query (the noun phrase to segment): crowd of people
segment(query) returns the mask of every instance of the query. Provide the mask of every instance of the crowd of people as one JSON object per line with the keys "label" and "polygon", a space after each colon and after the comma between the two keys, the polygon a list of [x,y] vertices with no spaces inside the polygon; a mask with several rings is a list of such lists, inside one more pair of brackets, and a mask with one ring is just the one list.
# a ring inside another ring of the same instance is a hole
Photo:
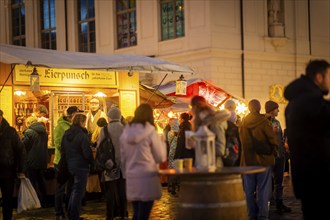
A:
{"label": "crowd of people", "polygon": [[[329,219],[327,200],[330,196],[329,185],[329,178],[322,178],[330,175],[330,101],[323,97],[330,91],[330,64],[324,60],[313,60],[306,66],[306,73],[286,87],[284,95],[289,102],[285,111],[286,123],[285,133],[277,117],[279,113],[279,104],[271,100],[265,102],[264,110],[265,114],[261,113],[262,108],[259,100],[251,99],[248,104],[249,113],[242,119],[235,112],[236,105],[232,99],[226,101],[224,110],[214,109],[203,96],[194,96],[191,100],[191,111],[180,114],[179,118],[170,118],[162,136],[157,133],[152,108],[149,104],[141,104],[135,111],[134,116],[128,121],[123,120],[120,109],[112,106],[105,115],[98,107],[98,100],[93,99],[94,108],[86,115],[75,106],[70,106],[58,120],[54,133],[55,154],[54,161],[56,175],[61,175],[60,161],[65,159],[70,176],[65,181],[57,182],[55,196],[55,211],[56,219],[80,219],[81,204],[85,194],[88,176],[93,168],[99,175],[106,204],[106,219],[128,219],[127,201],[131,201],[133,209],[133,220],[148,220],[154,201],[162,197],[162,189],[158,172],[160,163],[168,161],[168,168],[175,168],[175,160],[186,158],[195,159],[195,150],[187,145],[186,131],[196,132],[201,126],[206,126],[215,135],[215,145],[216,167],[221,168],[225,166],[258,166],[267,167],[265,172],[250,174],[243,174],[243,187],[247,203],[248,219],[269,219],[269,202],[274,199],[278,213],[289,213],[292,209],[283,203],[283,178],[287,157],[290,156],[293,187],[296,197],[301,200],[304,219]],[[12,197],[16,175],[22,176],[26,175],[31,181],[43,206],[46,206],[46,192],[41,177],[43,172],[47,167],[47,150],[48,136],[44,122],[34,114],[26,120],[26,128],[21,139],[14,128],[9,125],[0,109],[0,184],[3,202],[3,220],[12,219]],[[168,180],[168,191],[175,196],[180,188],[180,179],[171,176]],[[103,146],[108,146],[107,151],[102,151]],[[93,155],[92,148],[96,148],[96,155]]]}

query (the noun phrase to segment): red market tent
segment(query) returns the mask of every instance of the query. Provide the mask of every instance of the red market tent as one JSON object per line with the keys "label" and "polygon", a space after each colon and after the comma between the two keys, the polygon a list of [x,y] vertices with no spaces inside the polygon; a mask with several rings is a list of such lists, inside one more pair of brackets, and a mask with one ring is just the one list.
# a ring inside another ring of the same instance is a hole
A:
{"label": "red market tent", "polygon": [[245,100],[241,98],[233,95],[219,87],[207,81],[197,78],[193,79],[191,79],[187,80],[187,84],[186,95],[177,95],[175,94],[176,86],[176,82],[172,81],[159,87],[158,90],[167,96],[175,97],[176,100],[182,101],[186,103],[190,103],[190,100],[193,96],[198,95],[205,97],[208,102],[213,106],[218,108],[227,100],[231,98],[239,101],[243,101]]}

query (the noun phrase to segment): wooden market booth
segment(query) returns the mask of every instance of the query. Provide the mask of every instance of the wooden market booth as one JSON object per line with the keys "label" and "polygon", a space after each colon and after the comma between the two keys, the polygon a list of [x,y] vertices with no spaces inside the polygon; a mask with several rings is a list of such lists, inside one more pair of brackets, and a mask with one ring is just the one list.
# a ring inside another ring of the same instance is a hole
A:
{"label": "wooden market booth", "polygon": [[[190,68],[157,59],[144,56],[122,54],[114,55],[73,52],[21,47],[10,45],[0,44],[0,109],[4,111],[4,116],[11,125],[16,128],[19,133],[23,132],[24,126],[24,120],[34,112],[39,104],[45,105],[48,109],[49,113],[46,117],[50,119],[47,124],[49,135],[49,158],[50,166],[52,163],[51,155],[54,150],[53,145],[53,131],[56,125],[57,120],[68,107],[74,105],[85,111],[87,113],[89,109],[89,102],[93,97],[97,97],[101,102],[101,107],[104,112],[113,104],[118,105],[124,117],[133,116],[136,107],[142,102],[149,101],[153,103],[167,104],[171,104],[165,97],[164,101],[157,102],[156,98],[149,99],[146,96],[154,92],[153,89],[139,84],[139,72],[158,73],[190,73],[194,72]],[[30,81],[30,76],[34,69],[38,72],[39,78],[39,86]],[[140,99],[141,93],[144,98]]]}

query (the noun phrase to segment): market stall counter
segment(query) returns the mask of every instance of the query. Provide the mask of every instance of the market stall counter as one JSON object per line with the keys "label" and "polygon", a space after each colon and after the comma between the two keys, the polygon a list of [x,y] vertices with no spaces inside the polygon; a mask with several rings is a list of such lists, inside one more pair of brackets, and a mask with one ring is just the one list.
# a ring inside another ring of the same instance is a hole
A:
{"label": "market stall counter", "polygon": [[258,173],[266,171],[266,167],[225,167],[214,171],[200,170],[195,168],[187,169],[168,169],[159,171],[160,175],[175,176],[180,176],[180,188],[179,205],[177,215],[177,219],[238,219],[243,220],[248,219],[246,202],[243,188],[241,174],[247,174]]}

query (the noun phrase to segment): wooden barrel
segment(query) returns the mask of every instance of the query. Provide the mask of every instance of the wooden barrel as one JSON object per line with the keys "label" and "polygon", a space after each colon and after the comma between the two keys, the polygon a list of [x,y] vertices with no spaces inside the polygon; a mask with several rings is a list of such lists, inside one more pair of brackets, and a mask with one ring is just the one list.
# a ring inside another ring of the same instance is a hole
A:
{"label": "wooden barrel", "polygon": [[197,175],[183,176],[181,178],[181,185],[177,220],[194,219],[201,219],[206,220],[210,219],[223,220],[243,220],[247,219],[247,209],[245,196],[243,188],[241,175],[236,174],[228,175],[205,175],[201,176]]}

